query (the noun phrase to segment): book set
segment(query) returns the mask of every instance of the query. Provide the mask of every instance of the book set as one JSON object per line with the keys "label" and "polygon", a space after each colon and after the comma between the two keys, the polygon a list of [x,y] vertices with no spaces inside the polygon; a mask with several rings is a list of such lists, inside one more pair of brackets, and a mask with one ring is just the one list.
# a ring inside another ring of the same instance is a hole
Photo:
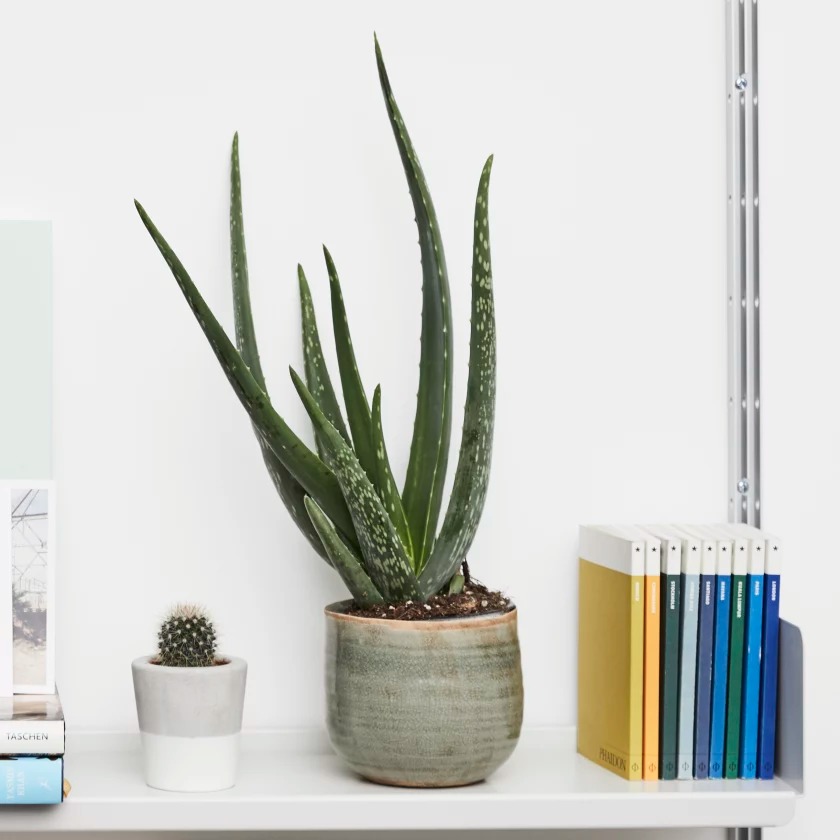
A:
{"label": "book set", "polygon": [[9,516],[6,539],[0,542],[0,580],[7,582],[0,589],[0,804],[56,804],[64,799],[64,718],[54,679],[54,573],[55,495],[53,482],[37,481],[0,482],[0,507]]}
{"label": "book set", "polygon": [[750,525],[731,524],[707,526],[580,526],[579,569],[578,752],[628,780],[683,779],[770,779],[774,777],[778,664],[781,545],[777,539]]}

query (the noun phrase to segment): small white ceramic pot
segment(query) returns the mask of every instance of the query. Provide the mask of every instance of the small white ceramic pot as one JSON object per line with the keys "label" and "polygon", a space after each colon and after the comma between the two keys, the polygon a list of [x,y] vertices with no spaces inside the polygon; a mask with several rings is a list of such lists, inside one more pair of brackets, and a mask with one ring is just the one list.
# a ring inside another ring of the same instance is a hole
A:
{"label": "small white ceramic pot", "polygon": [[143,750],[145,781],[151,787],[168,791],[203,792],[227,789],[235,785],[247,668],[245,660],[232,658],[219,665],[204,667],[172,667],[153,664],[152,657],[146,656],[133,660],[132,667],[136,703]]}

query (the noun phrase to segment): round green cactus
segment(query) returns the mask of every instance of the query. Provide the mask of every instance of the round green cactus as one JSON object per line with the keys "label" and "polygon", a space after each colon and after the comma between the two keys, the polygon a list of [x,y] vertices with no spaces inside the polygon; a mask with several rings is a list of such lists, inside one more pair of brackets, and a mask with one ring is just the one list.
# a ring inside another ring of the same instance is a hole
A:
{"label": "round green cactus", "polygon": [[216,661],[217,638],[214,624],[202,608],[193,604],[178,604],[167,616],[163,622],[158,633],[158,664],[177,667],[201,667],[214,665]]}

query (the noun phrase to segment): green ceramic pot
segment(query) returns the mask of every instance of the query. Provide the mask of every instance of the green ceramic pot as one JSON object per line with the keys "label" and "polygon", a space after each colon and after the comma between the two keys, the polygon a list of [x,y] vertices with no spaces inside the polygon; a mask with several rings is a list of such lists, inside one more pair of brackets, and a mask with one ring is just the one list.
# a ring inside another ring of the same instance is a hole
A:
{"label": "green ceramic pot", "polygon": [[327,606],[326,676],[328,731],[334,748],[355,772],[376,783],[413,787],[453,787],[484,780],[512,754],[520,736],[523,708],[523,690],[516,610],[466,618],[409,621],[363,618],[346,615],[347,601]]}

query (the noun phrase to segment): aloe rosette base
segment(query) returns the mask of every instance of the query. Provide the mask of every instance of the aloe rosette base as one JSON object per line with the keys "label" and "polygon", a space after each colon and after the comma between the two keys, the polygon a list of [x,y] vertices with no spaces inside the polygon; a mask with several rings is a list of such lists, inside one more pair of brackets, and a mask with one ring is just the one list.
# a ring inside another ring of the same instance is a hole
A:
{"label": "aloe rosette base", "polygon": [[230,243],[236,343],[232,342],[206,303],[180,260],[138,202],[137,211],[175,278],[233,388],[249,416],[271,479],[292,517],[318,554],[335,568],[359,606],[410,599],[425,600],[442,590],[457,590],[464,580],[457,572],[472,543],[482,513],[489,477],[494,421],[496,340],[488,212],[488,199],[492,156],[486,163],[480,177],[474,215],[469,373],[461,442],[451,496],[438,530],[449,456],[452,419],[453,334],[449,284],[443,245],[431,195],[390,84],[378,42],[375,47],[379,80],[413,204],[419,236],[423,280],[420,373],[414,427],[405,482],[401,492],[390,467],[382,423],[380,387],[376,388],[370,401],[357,364],[338,272],[330,253],[324,249],[331,296],[333,333],[344,411],[327,368],[307,278],[299,266],[304,374],[290,373],[314,428],[315,451],[303,442],[276,411],[266,389],[253,322],[244,231],[238,136],[234,137],[231,160]]}

